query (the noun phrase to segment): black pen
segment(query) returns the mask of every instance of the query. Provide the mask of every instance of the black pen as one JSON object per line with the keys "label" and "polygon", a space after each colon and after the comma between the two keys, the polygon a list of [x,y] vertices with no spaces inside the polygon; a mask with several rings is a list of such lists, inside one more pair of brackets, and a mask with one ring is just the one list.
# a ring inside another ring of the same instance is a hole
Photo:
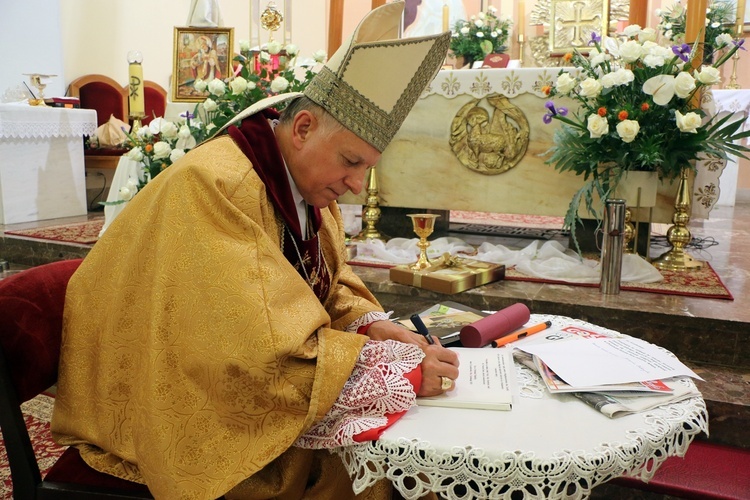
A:
{"label": "black pen", "polygon": [[409,318],[419,334],[423,335],[429,344],[432,345],[435,343],[434,340],[418,314],[414,314]]}

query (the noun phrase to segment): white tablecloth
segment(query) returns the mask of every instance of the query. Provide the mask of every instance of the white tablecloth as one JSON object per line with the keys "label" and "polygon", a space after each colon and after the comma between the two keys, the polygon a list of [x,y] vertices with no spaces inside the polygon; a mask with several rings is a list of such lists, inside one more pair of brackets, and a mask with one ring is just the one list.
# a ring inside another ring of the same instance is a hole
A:
{"label": "white tablecloth", "polygon": [[[737,119],[743,119],[744,123],[741,130],[750,130],[750,89],[738,89],[736,90],[714,90],[713,95],[716,108],[716,113],[733,113],[737,114]],[[716,205],[729,206],[734,206],[735,202],[739,169],[738,158],[731,154],[729,160],[721,173],[719,188],[719,197]],[[745,140],[745,145],[750,144],[750,141]]]}
{"label": "white tablecloth", "polygon": [[20,104],[0,104],[0,223],[9,224],[82,215],[87,213],[83,151],[83,135],[92,134],[96,129],[96,112],[92,110],[43,107],[36,107]]}
{"label": "white tablecloth", "polygon": [[[376,441],[337,450],[354,480],[355,491],[360,491],[377,480],[387,477],[405,498],[412,499],[433,491],[448,499],[510,498],[513,493],[519,498],[586,498],[593,487],[626,473],[648,480],[668,456],[684,456],[691,441],[700,432],[707,432],[707,414],[704,400],[698,397],[660,407],[651,411],[610,419],[571,395],[551,396],[537,374],[517,364],[518,391],[511,411],[476,410],[419,406],[412,409]],[[550,319],[558,326],[587,323],[558,316],[533,315],[530,322],[535,323]]]}

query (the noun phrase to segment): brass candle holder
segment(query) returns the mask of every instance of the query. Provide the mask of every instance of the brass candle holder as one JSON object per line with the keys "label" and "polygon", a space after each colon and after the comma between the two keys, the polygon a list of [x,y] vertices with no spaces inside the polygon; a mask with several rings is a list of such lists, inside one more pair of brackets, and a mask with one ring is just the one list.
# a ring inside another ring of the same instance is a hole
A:
{"label": "brass candle holder", "polygon": [[431,245],[427,239],[434,232],[435,220],[440,216],[437,214],[408,214],[412,221],[414,231],[420,239],[417,245],[420,249],[420,254],[418,260],[410,268],[418,272],[432,265],[427,256],[427,248]]}
{"label": "brass candle holder", "polygon": [[386,242],[390,238],[378,230],[376,226],[381,217],[381,210],[379,207],[378,185],[377,180],[376,168],[374,165],[370,170],[367,181],[367,195],[366,204],[363,210],[362,219],[366,227],[351,239],[355,241],[365,241],[369,239],[374,239]]}

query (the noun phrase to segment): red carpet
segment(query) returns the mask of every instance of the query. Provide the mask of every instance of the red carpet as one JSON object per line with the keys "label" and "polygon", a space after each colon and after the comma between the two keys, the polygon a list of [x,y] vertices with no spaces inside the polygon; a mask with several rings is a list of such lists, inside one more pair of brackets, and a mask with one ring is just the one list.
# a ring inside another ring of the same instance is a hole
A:
{"label": "red carpet", "polygon": [[94,244],[98,240],[98,236],[104,224],[104,218],[89,221],[64,225],[57,225],[30,229],[11,231],[5,231],[5,235],[21,236],[27,238],[47,240],[60,242],[86,244]]}
{"label": "red carpet", "polygon": [[[40,395],[35,398],[23,404],[22,407],[27,427],[30,433],[34,449],[42,475],[51,467],[63,452],[65,448],[57,445],[52,439],[49,427],[54,398],[46,395]],[[12,484],[6,451],[1,438],[0,441],[0,500],[12,500]]]}

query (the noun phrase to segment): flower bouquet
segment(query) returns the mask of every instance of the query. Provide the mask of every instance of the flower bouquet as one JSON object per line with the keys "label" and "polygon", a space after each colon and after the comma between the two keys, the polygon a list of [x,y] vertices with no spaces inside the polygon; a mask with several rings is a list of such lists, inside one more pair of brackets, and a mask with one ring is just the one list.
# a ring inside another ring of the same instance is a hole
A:
{"label": "flower bouquet", "polygon": [[578,107],[573,113],[549,100],[546,104],[547,112],[543,122],[561,121],[562,125],[555,133],[547,162],[561,172],[570,171],[582,176],[585,183],[572,199],[564,219],[564,228],[569,229],[576,248],[580,254],[580,247],[575,237],[575,225],[582,222],[579,216],[579,205],[583,201],[589,214],[598,220],[602,206],[595,206],[594,193],[603,201],[613,192],[626,171],[656,171],[660,179],[672,180],[679,177],[683,168],[695,168],[690,161],[705,157],[727,158],[728,152],[741,156],[748,148],[733,141],[750,136],[750,132],[738,132],[741,121],[730,122],[731,115],[722,118],[706,117],[699,105],[701,92],[720,81],[719,68],[743,45],[723,35],[717,39],[717,52],[721,55],[713,65],[692,69],[693,47],[686,44],[660,45],[655,30],[632,25],[625,28],[622,39],[601,38],[594,33],[591,40],[592,47],[587,57],[577,52],[565,56],[576,68],[562,70],[553,86],[544,89],[550,97],[566,98]]}
{"label": "flower bouquet", "polygon": [[464,61],[470,65],[475,61],[483,60],[489,53],[503,53],[508,39],[511,21],[507,19],[502,20],[497,17],[497,8],[489,6],[486,13],[481,12],[475,16],[471,16],[469,21],[462,20],[457,22],[454,27],[450,44],[450,50],[455,57],[463,57]]}
{"label": "flower bouquet", "polygon": [[[707,8],[706,15],[704,37],[704,61],[711,61],[716,48],[721,47],[723,43],[718,39],[724,35],[732,37],[734,34],[736,3],[727,1],[717,0],[709,3]],[[657,30],[663,38],[678,44],[684,43],[686,27],[686,9],[679,1],[663,9],[657,9],[656,14],[660,19]]]}

